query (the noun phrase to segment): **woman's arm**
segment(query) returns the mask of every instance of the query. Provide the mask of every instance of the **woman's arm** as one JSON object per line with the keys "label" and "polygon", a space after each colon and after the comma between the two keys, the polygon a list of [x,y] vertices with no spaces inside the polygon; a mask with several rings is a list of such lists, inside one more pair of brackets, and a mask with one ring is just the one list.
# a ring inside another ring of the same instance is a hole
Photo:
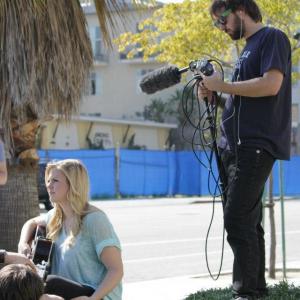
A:
{"label": "woman's arm", "polygon": [[109,246],[104,248],[100,256],[101,260],[107,269],[107,273],[103,280],[92,296],[88,297],[83,296],[74,298],[71,300],[82,300],[86,299],[93,300],[98,300],[102,299],[112,290],[118,285],[121,280],[123,276],[123,265],[120,251],[117,247]]}
{"label": "woman's arm", "polygon": [[0,185],[4,185],[7,181],[7,173],[6,162],[4,161],[0,161]]}
{"label": "woman's arm", "polygon": [[92,296],[88,297],[86,296],[82,296],[71,299],[72,300],[99,300],[103,299],[106,295],[118,285],[121,280],[123,276],[123,265],[120,251],[117,247],[109,246],[104,248],[100,256],[100,259],[107,268],[107,273],[103,280]]}
{"label": "woman's arm", "polygon": [[7,168],[5,158],[5,152],[3,143],[1,139],[0,140],[0,185],[4,185],[7,181]]}
{"label": "woman's arm", "polygon": [[29,220],[23,225],[18,246],[18,252],[27,255],[29,255],[31,250],[29,243],[31,241],[37,226],[46,226],[46,222],[44,220],[41,216],[39,216]]}

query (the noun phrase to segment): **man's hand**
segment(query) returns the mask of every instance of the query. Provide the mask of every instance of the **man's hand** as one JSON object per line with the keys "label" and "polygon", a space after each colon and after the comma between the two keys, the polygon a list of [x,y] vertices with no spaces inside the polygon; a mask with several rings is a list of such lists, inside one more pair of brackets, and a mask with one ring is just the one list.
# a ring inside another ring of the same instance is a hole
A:
{"label": "man's hand", "polygon": [[220,73],[216,71],[211,75],[209,76],[205,76],[205,75],[201,73],[202,81],[202,85],[210,91],[223,92],[223,88],[224,82]]}
{"label": "man's hand", "polygon": [[65,299],[59,296],[46,294],[43,294],[40,298],[39,300],[63,300]]}
{"label": "man's hand", "polygon": [[209,90],[204,86],[202,80],[199,84],[197,91],[198,95],[198,99],[204,100],[206,98],[210,103],[212,100],[212,91]]}
{"label": "man's hand", "polygon": [[36,270],[35,266],[32,261],[25,256],[25,255],[17,253],[11,252],[7,252],[6,256],[5,257],[5,263],[10,264],[24,264],[29,266],[34,270]]}

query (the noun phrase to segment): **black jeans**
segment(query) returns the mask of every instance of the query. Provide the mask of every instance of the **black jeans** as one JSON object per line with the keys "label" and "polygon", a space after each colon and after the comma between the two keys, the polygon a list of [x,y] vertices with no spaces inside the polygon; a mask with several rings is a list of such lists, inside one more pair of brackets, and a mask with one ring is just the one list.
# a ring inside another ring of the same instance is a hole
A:
{"label": "black jeans", "polygon": [[69,300],[76,297],[83,296],[90,296],[94,293],[94,289],[88,286],[82,285],[74,281],[67,279],[66,278],[54,275],[48,275],[46,280],[45,287],[45,293],[50,294],[52,294],[60,296],[66,300]]}
{"label": "black jeans", "polygon": [[226,193],[226,202],[224,205],[224,225],[227,232],[227,239],[232,249],[234,255],[233,274],[233,292],[234,296],[244,296],[250,299],[255,299],[256,295],[267,293],[265,277],[265,250],[264,231],[261,224],[262,218],[262,204],[261,199],[264,187],[275,160],[267,151],[259,148],[255,148],[239,147],[237,151],[237,157],[233,152],[225,150],[221,153],[222,162],[225,169],[226,177],[225,181]]}

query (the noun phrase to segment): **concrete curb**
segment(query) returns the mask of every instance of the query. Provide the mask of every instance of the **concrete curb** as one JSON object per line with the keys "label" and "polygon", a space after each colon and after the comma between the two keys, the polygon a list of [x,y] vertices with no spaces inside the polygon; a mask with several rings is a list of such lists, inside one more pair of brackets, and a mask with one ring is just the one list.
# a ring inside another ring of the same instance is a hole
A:
{"label": "concrete curb", "polygon": [[[189,276],[168,278],[154,280],[129,283],[124,283],[123,300],[165,300],[183,300],[189,295],[201,290],[206,290],[214,288],[223,288],[230,287],[232,278],[231,272],[227,271],[223,271],[218,280],[214,280],[207,274],[197,274]],[[287,269],[287,276],[286,280],[289,284],[293,284],[296,286],[300,286],[300,280],[299,267],[296,272],[292,272],[293,268]],[[277,272],[276,275],[277,279],[273,279],[267,278],[267,283],[271,286],[283,281],[282,272]]]}

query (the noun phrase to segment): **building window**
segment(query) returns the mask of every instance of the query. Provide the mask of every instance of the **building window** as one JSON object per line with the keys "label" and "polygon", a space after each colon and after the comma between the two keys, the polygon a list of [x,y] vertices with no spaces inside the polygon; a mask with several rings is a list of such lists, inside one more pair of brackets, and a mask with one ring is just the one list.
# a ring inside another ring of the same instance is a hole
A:
{"label": "building window", "polygon": [[89,33],[92,46],[93,53],[93,57],[95,61],[107,62],[108,60],[108,56],[105,52],[104,49],[104,45],[101,31],[99,26],[91,26],[93,27],[89,27]]}
{"label": "building window", "polygon": [[85,92],[86,97],[87,96],[91,96],[100,95],[102,91],[101,90],[101,86],[100,73],[98,72],[92,72],[89,77],[87,85]]}

